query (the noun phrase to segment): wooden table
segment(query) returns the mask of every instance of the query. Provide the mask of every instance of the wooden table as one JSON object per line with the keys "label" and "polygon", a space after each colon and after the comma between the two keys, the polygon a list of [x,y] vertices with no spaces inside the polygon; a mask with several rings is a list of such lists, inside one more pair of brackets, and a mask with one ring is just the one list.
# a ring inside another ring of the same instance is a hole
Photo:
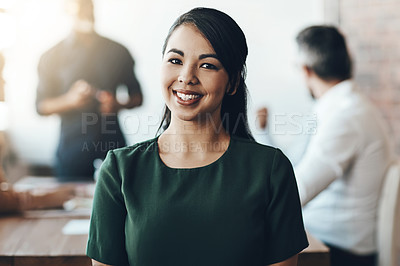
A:
{"label": "wooden table", "polygon": [[27,218],[12,216],[7,217],[0,217],[0,266],[53,266],[81,266],[91,265],[91,261],[85,254],[86,243],[88,235],[63,235],[62,229],[72,218]]}
{"label": "wooden table", "polygon": [[[87,238],[88,234],[74,235],[65,235],[62,231],[64,227],[69,221],[77,219],[89,219],[90,209],[82,212],[77,211],[67,212],[62,210],[36,211],[27,212],[23,215],[15,216],[0,216],[0,266],[86,266],[91,265],[91,261],[85,254]],[[310,235],[308,235],[310,246],[299,254],[299,266],[329,266],[329,249],[324,245]],[[53,185],[57,182],[52,178],[42,178],[28,177],[14,184],[16,188],[22,190],[26,188],[33,188],[37,185]]]}
{"label": "wooden table", "polygon": [[[19,216],[4,216],[0,218],[0,266],[48,266],[82,266],[91,265],[90,259],[85,254],[87,234],[81,235],[63,235],[62,228],[72,219],[77,219],[77,217],[73,218],[26,218]],[[311,236],[309,235],[310,246],[299,255],[299,266],[320,266],[329,265],[329,252],[328,248]]]}

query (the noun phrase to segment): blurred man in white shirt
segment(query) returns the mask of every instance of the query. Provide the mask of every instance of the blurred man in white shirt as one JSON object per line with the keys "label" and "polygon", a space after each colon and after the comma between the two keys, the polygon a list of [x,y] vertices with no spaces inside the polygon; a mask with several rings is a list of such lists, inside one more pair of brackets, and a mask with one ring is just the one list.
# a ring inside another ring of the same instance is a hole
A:
{"label": "blurred man in white shirt", "polygon": [[332,251],[332,266],[339,265],[375,265],[375,258],[377,247],[375,242],[377,209],[381,185],[387,167],[391,159],[390,146],[379,114],[370,102],[358,92],[356,87],[350,80],[352,73],[352,64],[343,35],[335,28],[327,26],[314,26],[305,29],[299,33],[296,39],[300,51],[301,67],[308,88],[311,94],[317,101],[315,109],[318,121],[317,133],[311,138],[305,153],[295,170],[297,178],[301,200],[304,206],[304,217],[307,229],[315,236],[330,246]]}
{"label": "blurred man in white shirt", "polygon": [[317,117],[317,132],[311,136],[307,147],[300,161],[296,164],[295,169],[303,211],[305,226],[310,233],[324,242],[331,248],[331,266],[370,266],[375,265],[377,247],[375,238],[377,209],[380,190],[386,169],[392,158],[389,143],[381,117],[369,100],[360,94],[352,80],[352,64],[344,38],[336,28],[328,26],[312,26],[301,31],[296,38],[300,55],[300,67],[311,96],[317,100],[315,110]]}

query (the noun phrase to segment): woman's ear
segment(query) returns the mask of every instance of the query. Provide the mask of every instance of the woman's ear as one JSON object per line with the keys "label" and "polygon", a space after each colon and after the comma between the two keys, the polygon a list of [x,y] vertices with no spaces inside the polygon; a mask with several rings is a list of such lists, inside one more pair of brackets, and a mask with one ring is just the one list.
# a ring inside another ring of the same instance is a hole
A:
{"label": "woman's ear", "polygon": [[239,74],[236,81],[235,85],[232,87],[231,83],[228,84],[226,92],[227,95],[231,96],[235,94],[236,94],[238,86],[239,86],[241,77],[240,74]]}
{"label": "woman's ear", "polygon": [[236,94],[237,89],[237,85],[234,89],[235,90],[231,90],[231,87],[233,87],[229,85],[227,90],[226,93],[228,96],[232,96],[232,95]]}

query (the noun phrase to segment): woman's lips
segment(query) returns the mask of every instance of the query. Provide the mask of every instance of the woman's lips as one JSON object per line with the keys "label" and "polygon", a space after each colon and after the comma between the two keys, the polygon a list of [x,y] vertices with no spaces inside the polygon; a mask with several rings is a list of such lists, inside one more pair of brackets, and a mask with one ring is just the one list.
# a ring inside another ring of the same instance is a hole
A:
{"label": "woman's lips", "polygon": [[196,103],[204,96],[196,92],[190,91],[185,91],[181,90],[177,91],[173,90],[173,93],[178,103],[184,105],[191,105]]}

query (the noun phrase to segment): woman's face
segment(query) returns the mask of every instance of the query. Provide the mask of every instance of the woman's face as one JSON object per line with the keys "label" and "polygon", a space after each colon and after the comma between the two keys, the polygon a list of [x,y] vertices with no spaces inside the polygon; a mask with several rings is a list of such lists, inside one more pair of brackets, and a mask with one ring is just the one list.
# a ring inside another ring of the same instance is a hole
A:
{"label": "woman's face", "polygon": [[178,119],[186,121],[193,121],[199,119],[202,121],[209,118],[216,119],[220,119],[220,112],[223,97],[228,89],[229,76],[219,60],[213,48],[209,42],[200,32],[195,26],[186,24],[178,27],[171,35],[165,50],[162,64],[161,75],[162,90],[167,105],[171,112],[172,119]]}

